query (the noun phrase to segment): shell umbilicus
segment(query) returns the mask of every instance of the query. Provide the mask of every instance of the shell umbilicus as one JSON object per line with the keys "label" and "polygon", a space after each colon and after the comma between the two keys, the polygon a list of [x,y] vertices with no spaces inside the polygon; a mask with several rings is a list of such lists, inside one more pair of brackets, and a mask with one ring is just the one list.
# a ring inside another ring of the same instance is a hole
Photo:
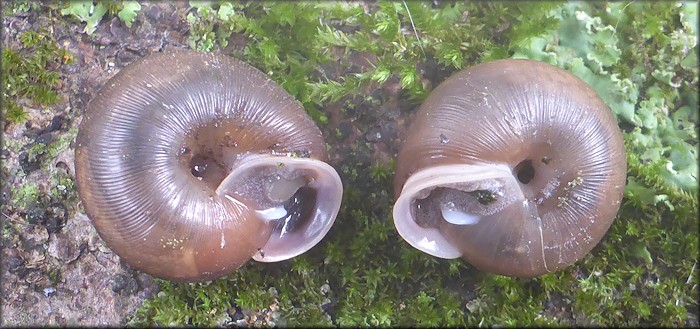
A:
{"label": "shell umbilicus", "polygon": [[622,137],[611,111],[588,85],[565,70],[534,60],[501,60],[478,65],[460,72],[440,84],[429,96],[418,111],[398,156],[395,183],[397,198],[393,211],[395,224],[400,235],[414,247],[437,257],[452,258],[462,257],[479,269],[508,276],[530,277],[562,269],[586,255],[602,238],[614,220],[621,201],[626,177],[626,162]]}
{"label": "shell umbilicus", "polygon": [[112,250],[137,269],[157,277],[180,281],[196,281],[213,279],[231,272],[250,259],[266,262],[284,260],[300,254],[317,244],[329,230],[339,210],[342,194],[342,184],[336,171],[325,162],[327,156],[321,132],[298,103],[288,93],[258,70],[238,60],[224,56],[186,51],[176,51],[151,55],[124,68],[104,86],[90,104],[78,132],[75,163],[78,188],[85,211],[102,238]]}

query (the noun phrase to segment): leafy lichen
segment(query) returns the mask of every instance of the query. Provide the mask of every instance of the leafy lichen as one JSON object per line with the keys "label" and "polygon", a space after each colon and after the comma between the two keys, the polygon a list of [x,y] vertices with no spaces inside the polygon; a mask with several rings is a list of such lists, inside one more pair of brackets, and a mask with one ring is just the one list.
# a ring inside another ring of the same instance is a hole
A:
{"label": "leafy lichen", "polygon": [[89,35],[93,33],[99,25],[103,17],[107,14],[112,15],[116,15],[126,26],[130,28],[137,14],[141,10],[141,5],[136,1],[73,1],[61,10],[61,14],[70,16],[76,18],[86,24],[83,32]]}

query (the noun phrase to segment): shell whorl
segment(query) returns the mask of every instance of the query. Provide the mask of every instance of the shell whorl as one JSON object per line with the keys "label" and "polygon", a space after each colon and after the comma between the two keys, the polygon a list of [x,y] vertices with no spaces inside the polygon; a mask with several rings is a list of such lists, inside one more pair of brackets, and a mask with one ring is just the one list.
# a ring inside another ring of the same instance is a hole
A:
{"label": "shell whorl", "polygon": [[[201,280],[213,278],[233,270],[245,262],[265,244],[274,226],[261,220],[245,220],[256,217],[248,204],[216,192],[219,184],[234,167],[251,155],[261,154],[287,156],[291,155],[324,161],[327,157],[321,132],[296,101],[278,85],[256,69],[238,60],[224,56],[186,51],[175,51],[151,55],[124,68],[104,86],[90,103],[77,135],[76,164],[77,181],[84,208],[100,235],[115,252],[138,269],[156,276],[177,280]],[[207,170],[199,175],[198,169]]]}
{"label": "shell whorl", "polygon": [[[611,111],[589,86],[568,72],[545,63],[529,60],[501,60],[478,65],[455,74],[436,88],[419,109],[397,159],[395,190],[400,207],[424,207],[419,211],[394,208],[394,218],[400,233],[414,246],[440,257],[453,258],[461,256],[479,268],[501,274],[517,276],[533,276],[563,268],[587,254],[605,234],[617,214],[626,178],[626,162],[621,134]],[[421,223],[405,226],[409,216],[440,216],[446,213],[460,215],[444,208],[455,199],[473,199],[471,206],[464,201],[462,207],[471,208],[478,216],[447,217],[451,220],[470,224],[455,224],[443,219],[411,219]],[[432,199],[444,206],[429,206]],[[437,242],[432,252],[430,242]]]}

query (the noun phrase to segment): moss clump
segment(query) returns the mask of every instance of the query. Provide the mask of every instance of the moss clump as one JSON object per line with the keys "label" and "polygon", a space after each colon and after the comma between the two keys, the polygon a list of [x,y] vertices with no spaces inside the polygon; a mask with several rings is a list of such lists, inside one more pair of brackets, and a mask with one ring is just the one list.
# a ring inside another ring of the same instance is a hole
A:
{"label": "moss clump", "polygon": [[8,122],[17,123],[25,122],[27,115],[19,102],[20,99],[29,99],[33,104],[43,106],[55,104],[59,99],[58,91],[60,76],[59,69],[61,65],[71,63],[74,59],[70,52],[60,47],[49,33],[43,32],[25,31],[19,38],[22,46],[18,51],[5,46],[2,51],[3,115]]}
{"label": "moss clump", "polygon": [[379,161],[376,161],[370,168],[370,176],[373,182],[377,184],[381,183],[385,183],[387,179],[393,171],[393,160],[389,165]]}
{"label": "moss clump", "polygon": [[34,202],[39,198],[40,194],[39,186],[34,184],[26,184],[13,191],[11,203],[18,207],[23,208],[30,204]]}

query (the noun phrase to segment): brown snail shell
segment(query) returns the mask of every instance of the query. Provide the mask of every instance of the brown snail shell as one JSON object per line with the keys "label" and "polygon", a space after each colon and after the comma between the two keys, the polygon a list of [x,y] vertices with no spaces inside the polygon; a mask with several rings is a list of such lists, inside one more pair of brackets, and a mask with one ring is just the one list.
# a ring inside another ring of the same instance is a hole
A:
{"label": "brown snail shell", "polygon": [[303,253],[321,240],[331,227],[339,210],[342,194],[342,184],[336,171],[325,162],[327,156],[321,132],[298,103],[288,93],[258,70],[238,60],[224,56],[186,51],[176,51],[148,56],[124,68],[108,82],[90,103],[78,133],[75,159],[77,182],[84,209],[102,238],[113,251],[137,269],[157,277],[180,281],[194,281],[214,279],[233,271],[251,258],[264,262],[284,260]]}
{"label": "brown snail shell", "polygon": [[439,85],[420,107],[398,156],[395,183],[397,198],[393,211],[396,228],[402,237],[413,246],[434,256],[445,258],[463,258],[481,270],[509,276],[529,277],[559,270],[581,259],[600,241],[612,223],[620,205],[626,178],[626,161],[622,136],[611,111],[588,85],[570,73],[548,64],[531,60],[499,60],[478,65],[457,73]]}

